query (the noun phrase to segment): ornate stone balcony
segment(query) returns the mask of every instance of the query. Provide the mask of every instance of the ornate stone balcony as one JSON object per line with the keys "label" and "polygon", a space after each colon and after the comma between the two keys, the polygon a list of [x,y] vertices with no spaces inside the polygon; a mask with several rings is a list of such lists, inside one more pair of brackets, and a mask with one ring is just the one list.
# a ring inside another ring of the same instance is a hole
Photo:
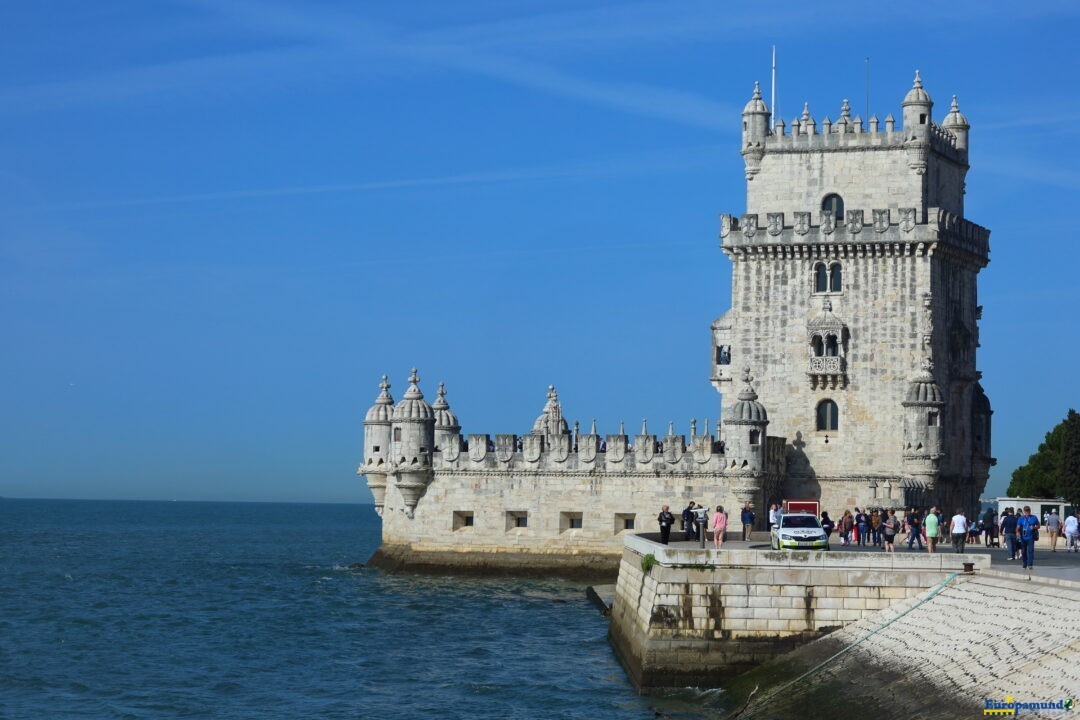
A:
{"label": "ornate stone balcony", "polygon": [[808,364],[807,375],[810,379],[813,388],[824,387],[834,388],[846,386],[846,358],[838,356],[825,356],[823,357],[810,357]]}

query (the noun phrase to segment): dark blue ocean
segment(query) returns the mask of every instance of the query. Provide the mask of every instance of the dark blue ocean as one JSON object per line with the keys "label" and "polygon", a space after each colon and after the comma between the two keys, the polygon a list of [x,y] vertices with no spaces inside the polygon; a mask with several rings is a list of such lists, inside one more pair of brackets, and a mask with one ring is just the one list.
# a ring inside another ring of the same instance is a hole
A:
{"label": "dark blue ocean", "polygon": [[7,500],[0,500],[0,718],[211,718],[223,720],[241,718],[578,718],[715,718],[715,694],[689,691],[664,698],[638,697],[614,658],[605,637],[608,623],[586,599],[584,582],[387,575],[348,567],[367,560],[378,544],[379,522],[370,505],[334,505]]}

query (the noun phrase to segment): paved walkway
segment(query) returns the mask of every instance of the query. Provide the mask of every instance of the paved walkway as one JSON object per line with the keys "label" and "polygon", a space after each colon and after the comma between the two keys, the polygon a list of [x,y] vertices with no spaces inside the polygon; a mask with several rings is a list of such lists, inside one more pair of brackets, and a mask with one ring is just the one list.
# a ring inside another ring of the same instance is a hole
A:
{"label": "paved walkway", "polygon": [[[1080,553],[1067,552],[1060,540],[1057,552],[1052,552],[1046,540],[1042,538],[1036,548],[1035,555],[1036,565],[1033,571],[1024,571],[1019,560],[1009,562],[1006,550],[998,548],[990,548],[980,545],[966,545],[965,553],[989,553],[991,557],[991,565],[993,569],[1013,573],[1023,577],[1045,577],[1080,582]],[[755,539],[748,542],[730,540],[724,543],[724,547],[734,549],[758,549],[766,551],[771,550],[766,534],[754,532]],[[879,548],[871,546],[841,546],[835,536],[831,539],[830,550],[844,552],[884,552]],[[673,532],[673,541],[669,545],[682,549],[699,548],[699,542],[675,541]],[[905,542],[896,546],[896,553],[926,553],[926,550],[919,551],[917,542],[910,551]],[[950,543],[938,549],[942,554],[954,554]],[[710,549],[714,546],[709,542],[705,545]]]}

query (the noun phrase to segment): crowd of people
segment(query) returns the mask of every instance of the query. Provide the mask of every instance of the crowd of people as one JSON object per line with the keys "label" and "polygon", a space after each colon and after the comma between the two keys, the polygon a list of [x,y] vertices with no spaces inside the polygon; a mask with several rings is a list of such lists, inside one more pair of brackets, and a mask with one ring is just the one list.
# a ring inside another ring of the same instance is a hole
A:
{"label": "crowd of people", "polygon": [[[898,516],[895,509],[872,509],[865,507],[846,510],[835,521],[827,511],[821,513],[821,526],[829,539],[835,532],[842,546],[879,547],[886,552],[894,552],[897,543],[906,543],[909,550],[917,548],[934,554],[947,538],[956,554],[963,554],[968,543],[1004,548],[1010,561],[1020,560],[1024,569],[1035,567],[1035,545],[1042,527],[1047,532],[1051,552],[1057,552],[1059,537],[1064,539],[1065,551],[1080,552],[1080,523],[1074,514],[1062,520],[1055,509],[1044,515],[1042,521],[1026,506],[1019,512],[1009,507],[999,515],[989,508],[982,516],[971,517],[960,507],[949,518],[943,509],[935,506],[926,511],[913,507]],[[722,505],[717,505],[710,519],[709,509],[692,501],[681,512],[681,527],[686,541],[699,541],[702,533],[712,532],[714,548],[722,549],[728,526],[728,517]],[[668,544],[676,518],[665,504],[658,517],[662,543]],[[748,502],[740,512],[743,541],[749,540],[756,517]],[[771,504],[768,515],[768,529],[779,522],[782,504]]]}

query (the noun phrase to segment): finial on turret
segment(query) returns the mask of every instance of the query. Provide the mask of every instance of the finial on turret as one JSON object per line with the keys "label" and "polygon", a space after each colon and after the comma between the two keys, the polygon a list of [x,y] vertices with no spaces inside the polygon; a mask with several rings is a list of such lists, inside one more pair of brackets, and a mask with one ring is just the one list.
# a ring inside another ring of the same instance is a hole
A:
{"label": "finial on turret", "polygon": [[416,367],[411,368],[411,375],[409,379],[409,383],[417,383],[421,380],[418,375],[418,371]]}
{"label": "finial on turret", "polygon": [[575,437],[579,435],[579,429],[580,425],[578,420],[574,421],[573,429],[573,433]]}
{"label": "finial on turret", "polygon": [[841,119],[849,119],[851,110],[849,101],[846,97],[842,102],[841,113]]}
{"label": "finial on turret", "polygon": [[705,428],[704,435],[708,436],[710,434],[709,425],[709,418],[705,417]]}
{"label": "finial on turret", "polygon": [[751,384],[754,378],[751,372],[751,368],[748,366],[744,367],[743,380],[747,385]]}
{"label": "finial on turret", "polygon": [[625,435],[624,421],[620,420],[619,427],[619,434],[621,435]]}
{"label": "finial on turret", "polygon": [[761,93],[759,81],[755,80],[753,96],[756,100],[761,98]]}
{"label": "finial on turret", "polygon": [[913,87],[916,88],[921,88],[923,87],[920,75],[920,72],[917,68],[915,71],[915,75]]}
{"label": "finial on turret", "polygon": [[379,386],[381,390],[388,390],[391,386],[388,380],[388,376],[384,373],[381,377],[381,380]]}
{"label": "finial on turret", "polygon": [[597,435],[597,419],[593,418],[591,423],[590,434],[595,435]]}
{"label": "finial on turret", "polygon": [[952,97],[950,109],[951,112],[959,112],[958,102],[956,94],[953,94]]}
{"label": "finial on turret", "polygon": [[437,395],[442,399],[444,399],[446,395],[445,385],[443,381],[440,381],[438,386]]}
{"label": "finial on turret", "polygon": [[809,103],[804,101],[804,108],[802,112],[801,118],[803,122],[808,121],[810,117],[809,106],[808,108]]}
{"label": "finial on turret", "polygon": [[673,421],[669,421],[669,428],[668,433],[669,435],[673,435],[675,434],[674,427],[674,423]]}
{"label": "finial on turret", "polygon": [[648,434],[647,425],[647,419],[643,418],[642,423],[642,428],[641,433],[642,435],[646,435]]}
{"label": "finial on turret", "polygon": [[691,419],[689,424],[690,428],[690,436],[692,437],[697,434],[696,430],[697,422],[696,418]]}

